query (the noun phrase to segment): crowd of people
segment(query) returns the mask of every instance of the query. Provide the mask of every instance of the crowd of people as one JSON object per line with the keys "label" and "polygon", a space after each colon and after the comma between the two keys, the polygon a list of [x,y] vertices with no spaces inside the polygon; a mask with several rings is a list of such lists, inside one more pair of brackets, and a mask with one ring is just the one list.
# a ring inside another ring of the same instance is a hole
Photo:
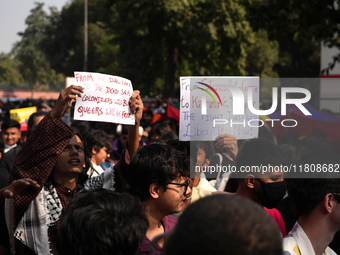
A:
{"label": "crowd of people", "polygon": [[[295,145],[279,144],[270,130],[265,127],[260,128],[259,138],[248,140],[237,140],[234,136],[226,134],[218,136],[215,141],[185,142],[178,140],[178,122],[171,118],[164,118],[157,123],[153,123],[153,114],[161,112],[161,104],[155,112],[144,107],[139,91],[134,91],[130,99],[129,107],[135,115],[135,123],[131,126],[71,120],[69,115],[72,104],[84,92],[82,87],[73,85],[61,91],[54,108],[38,111],[30,116],[27,125],[27,138],[20,144],[20,124],[14,120],[7,119],[1,124],[0,157],[0,254],[70,254],[74,255],[95,254],[163,254],[167,255],[188,254],[277,254],[306,255],[336,254],[340,252],[340,178],[339,174],[340,152],[338,145],[320,137],[305,138]],[[247,167],[275,166],[280,171],[254,172],[230,172],[210,174],[196,170],[216,165],[231,166],[238,170]],[[293,165],[326,165],[329,171],[299,172],[283,172],[283,166]]]}

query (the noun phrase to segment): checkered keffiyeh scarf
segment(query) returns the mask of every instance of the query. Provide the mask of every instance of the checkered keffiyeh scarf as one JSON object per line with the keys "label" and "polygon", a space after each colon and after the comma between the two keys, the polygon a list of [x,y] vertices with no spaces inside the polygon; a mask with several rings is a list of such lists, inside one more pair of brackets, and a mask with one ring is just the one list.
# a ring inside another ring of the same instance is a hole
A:
{"label": "checkered keffiyeh scarf", "polygon": [[[14,232],[14,237],[31,249],[37,254],[41,254],[46,255],[51,253],[49,246],[48,231],[48,227],[54,225],[60,218],[63,208],[55,188],[50,189],[45,186],[35,199],[31,202],[17,226]],[[113,166],[100,175],[87,180],[84,186],[84,189],[89,190],[97,188],[103,188],[111,190],[114,190],[114,169]]]}
{"label": "checkered keffiyeh scarf", "polygon": [[38,195],[29,205],[23,216],[18,224],[17,228],[14,232],[14,237],[20,241],[38,254],[50,254],[50,250],[48,244],[48,227],[53,225],[59,219],[63,209],[59,198],[57,193],[55,189],[50,190],[45,186]]}

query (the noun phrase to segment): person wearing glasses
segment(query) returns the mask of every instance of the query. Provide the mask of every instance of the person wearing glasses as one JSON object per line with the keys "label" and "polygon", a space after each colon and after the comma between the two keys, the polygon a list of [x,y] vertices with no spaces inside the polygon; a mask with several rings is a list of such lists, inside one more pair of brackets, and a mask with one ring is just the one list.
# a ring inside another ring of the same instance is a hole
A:
{"label": "person wearing glasses", "polygon": [[[283,246],[285,254],[298,255],[307,255],[311,254],[322,255],[332,255],[336,254],[328,245],[332,246],[331,241],[335,242],[333,247],[337,247],[337,252],[339,249],[339,237],[337,240],[333,239],[335,235],[340,229],[340,174],[336,169],[340,164],[340,152],[329,141],[319,138],[313,138],[312,142],[308,142],[308,146],[303,146],[298,149],[299,158],[297,164],[308,167],[320,165],[325,167],[319,171],[307,171],[292,173],[288,173],[285,179],[290,201],[297,217],[297,221],[291,231],[283,240]],[[329,146],[325,146],[328,142]]]}
{"label": "person wearing glasses", "polygon": [[[143,254],[149,254],[150,249],[149,244],[154,237],[169,231],[176,225],[178,219],[170,215],[182,211],[186,205],[187,195],[191,193],[191,189],[189,186],[190,161],[188,156],[175,149],[174,146],[155,143],[140,148],[131,159],[128,169],[128,176],[130,184],[130,192],[141,199],[144,216],[148,219],[149,225],[146,235],[140,247]],[[161,254],[163,243],[159,241],[157,249]]]}

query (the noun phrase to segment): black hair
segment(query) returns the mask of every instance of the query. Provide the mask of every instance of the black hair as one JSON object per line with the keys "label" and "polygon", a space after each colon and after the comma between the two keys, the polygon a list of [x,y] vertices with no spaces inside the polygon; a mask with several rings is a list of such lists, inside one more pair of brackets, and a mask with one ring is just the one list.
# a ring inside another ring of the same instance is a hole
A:
{"label": "black hair", "polygon": [[27,129],[31,129],[34,124],[34,119],[35,117],[39,117],[46,116],[48,112],[40,111],[38,111],[30,115],[29,120],[28,118]]}
{"label": "black hair", "polygon": [[128,176],[130,184],[130,192],[135,195],[140,197],[143,202],[149,198],[150,198],[149,188],[151,184],[156,182],[163,186],[166,191],[166,185],[162,185],[164,183],[170,182],[182,176],[187,177],[189,176],[189,158],[182,154],[172,146],[156,143],[141,147],[132,157],[128,169]]}
{"label": "black hair", "polygon": [[275,143],[275,137],[274,133],[266,126],[264,125],[259,128],[259,138],[262,138],[272,142],[273,143]]}
{"label": "black hair", "polygon": [[121,254],[128,254],[135,255],[138,253],[139,247],[146,234],[149,225],[147,220],[141,214],[141,205],[139,199],[129,194],[123,194],[108,190],[102,189],[97,189],[89,191],[83,191],[77,194],[75,198],[71,200],[66,211],[62,216],[60,229],[62,238],[63,255],[89,255],[98,254],[102,255]]}
{"label": "black hair", "polygon": [[161,106],[162,104],[163,103],[159,100],[156,100],[156,104],[157,108]]}
{"label": "black hair", "polygon": [[20,128],[21,126],[19,122],[13,119],[8,119],[8,118],[4,120],[1,126],[2,131],[4,131],[10,128],[17,128],[20,132]]}
{"label": "black hair", "polygon": [[[188,206],[188,208],[180,216],[177,224],[166,240],[164,246],[164,253],[167,255],[183,255],[192,254],[199,255],[203,254],[216,255],[224,254],[235,255],[260,255],[264,254],[273,255],[279,255],[283,254],[282,245],[282,239],[275,223],[271,217],[264,211],[262,207],[248,199],[239,196],[227,195],[213,195],[201,199]],[[177,245],[183,241],[185,239],[185,245]]]}
{"label": "black hair", "polygon": [[146,110],[143,112],[143,116],[144,114],[147,115],[152,116],[153,118],[154,115],[152,111],[150,110]]}
{"label": "black hair", "polygon": [[[44,103],[39,102],[41,103],[39,103],[36,105],[37,109],[37,111],[44,111],[41,109],[46,109],[47,114],[49,110],[49,108],[47,108],[47,107],[42,104]],[[47,106],[49,107],[48,104]]]}
{"label": "black hair", "polygon": [[[288,172],[285,176],[285,181],[290,200],[294,211],[297,216],[307,216],[313,211],[324,198],[327,193],[340,193],[340,175],[337,171],[336,168],[340,166],[340,153],[335,144],[323,138],[316,137],[312,137],[302,141],[297,150],[297,160],[293,163],[297,166],[303,166],[304,171]],[[321,172],[315,169],[320,165]],[[335,196],[339,203],[340,201],[339,196]],[[326,167],[325,171],[321,171],[325,165]],[[305,171],[307,168],[311,168],[309,172]],[[311,171],[313,167],[315,171]]]}
{"label": "black hair", "polygon": [[3,156],[5,148],[5,145],[3,140],[0,136],[0,152],[2,155]]}
{"label": "black hair", "polygon": [[121,129],[120,136],[122,134],[127,135],[129,130],[129,126],[127,125],[121,125]]}
{"label": "black hair", "polygon": [[321,150],[325,149],[326,150],[338,151],[339,149],[336,143],[330,141],[324,138],[318,137],[307,137],[300,141],[297,147],[298,147],[298,153],[303,153],[307,150],[312,149],[317,149],[317,148]]}
{"label": "black hair", "polygon": [[[263,165],[279,166],[288,164],[288,158],[284,151],[278,146],[266,139],[260,138],[256,138],[258,139],[253,139],[245,142],[241,149],[238,153],[236,159],[236,167],[238,171],[234,178],[244,178],[250,172],[241,172],[241,167],[257,167]],[[261,173],[255,173],[253,174],[259,176]]]}
{"label": "black hair", "polygon": [[30,115],[29,120],[28,118],[27,129],[27,137],[28,137],[33,134],[34,129],[32,129],[33,126],[35,122],[34,119],[36,117],[42,117],[47,115],[49,113],[47,112],[42,111],[38,111]]}
{"label": "black hair", "polygon": [[185,160],[186,164],[189,164],[190,166],[185,167],[184,170],[187,171],[187,175],[190,176],[195,175],[195,168],[197,161],[197,156],[193,157],[192,157],[190,153],[192,153],[190,149],[190,141],[179,141],[178,139],[176,140],[170,140],[166,142],[166,144],[172,146],[182,154]]}
{"label": "black hair", "polygon": [[92,130],[92,126],[90,122],[86,121],[81,121],[77,120],[79,121],[72,121],[71,127],[79,133],[84,137],[86,137],[91,130]]}
{"label": "black hair", "polygon": [[173,140],[170,140],[166,142],[166,144],[171,146],[182,153],[183,153],[184,156],[189,157],[190,157],[190,142],[188,141],[180,141],[177,139]]}
{"label": "black hair", "polygon": [[171,127],[173,131],[177,134],[179,133],[179,127],[178,122],[175,118],[167,117],[168,118],[164,118],[162,122],[165,123],[166,123]]}
{"label": "black hair", "polygon": [[105,133],[102,131],[98,130],[94,130],[90,132],[89,132],[87,136],[86,135],[87,149],[87,155],[91,155],[92,157],[92,148],[93,148],[98,152],[104,147],[106,147],[110,153],[113,149],[113,142],[111,138]]}
{"label": "black hair", "polygon": [[158,140],[159,143],[166,143],[171,140],[178,140],[178,136],[174,133],[173,132],[169,132],[167,133],[166,133],[160,136]]}
{"label": "black hair", "polygon": [[159,136],[163,135],[164,134],[169,132],[173,132],[173,131],[170,126],[166,123],[158,123],[154,126],[153,126],[152,130],[150,132],[149,137],[150,137],[155,134]]}
{"label": "black hair", "polygon": [[147,127],[151,127],[151,124],[144,119],[142,118],[140,121],[140,126],[144,128],[142,129],[146,129]]}
{"label": "black hair", "polygon": [[289,163],[293,163],[296,159],[296,147],[293,146],[288,144],[282,144],[278,146],[286,153],[286,154],[288,158],[289,162]]}
{"label": "black hair", "polygon": [[206,155],[206,159],[210,159],[212,157],[213,153],[213,149],[211,141],[195,141],[191,143],[193,144],[191,145],[195,145],[196,147],[196,151],[200,150],[198,149],[203,149],[205,151]]}
{"label": "black hair", "polygon": [[178,121],[174,118],[168,117],[163,119],[163,123],[165,123],[169,124],[169,126],[173,127],[171,126],[176,126],[178,125]]}

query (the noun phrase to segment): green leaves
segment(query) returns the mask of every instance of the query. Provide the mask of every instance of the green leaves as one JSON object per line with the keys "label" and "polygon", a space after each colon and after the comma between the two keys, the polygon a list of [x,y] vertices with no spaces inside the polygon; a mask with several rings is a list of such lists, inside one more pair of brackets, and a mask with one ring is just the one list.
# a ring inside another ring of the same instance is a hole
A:
{"label": "green leaves", "polygon": [[[89,0],[89,18],[88,71],[96,71],[125,77],[131,80],[136,88],[146,95],[150,93],[176,97],[179,95],[179,77],[190,75],[220,76],[257,75],[264,77],[316,77],[319,71],[319,61],[320,41],[325,40],[329,45],[340,46],[340,40],[333,35],[339,32],[340,14],[333,0],[289,0],[285,1],[273,0],[109,0]],[[51,14],[44,13],[42,3],[38,3],[26,20],[27,29],[19,35],[23,37],[13,50],[17,65],[7,64],[7,70],[20,68],[20,72],[33,87],[42,84],[57,84],[62,79],[61,74],[72,77],[74,70],[83,70],[84,50],[84,0],[74,0],[67,4],[60,13],[54,8],[50,8]],[[0,72],[0,77],[9,76],[4,75]],[[334,63],[340,60],[334,58]],[[339,5],[340,0],[335,1]]]}
{"label": "green leaves", "polygon": [[31,10],[31,14],[27,17],[26,22],[27,27],[24,32],[20,34],[22,38],[20,42],[16,43],[13,50],[14,57],[23,64],[19,66],[19,70],[23,76],[24,79],[29,82],[30,86],[35,90],[44,89],[44,90],[48,89],[50,83],[58,87],[60,82],[63,81],[63,76],[56,73],[56,71],[51,68],[50,63],[46,54],[44,51],[45,43],[48,38],[48,30],[52,24],[50,18],[43,10],[43,3],[36,3],[36,7]]}
{"label": "green leaves", "polygon": [[7,83],[10,84],[17,86],[23,84],[24,80],[18,69],[22,64],[20,61],[13,59],[11,55],[2,53],[0,55],[0,85],[3,85]]}

